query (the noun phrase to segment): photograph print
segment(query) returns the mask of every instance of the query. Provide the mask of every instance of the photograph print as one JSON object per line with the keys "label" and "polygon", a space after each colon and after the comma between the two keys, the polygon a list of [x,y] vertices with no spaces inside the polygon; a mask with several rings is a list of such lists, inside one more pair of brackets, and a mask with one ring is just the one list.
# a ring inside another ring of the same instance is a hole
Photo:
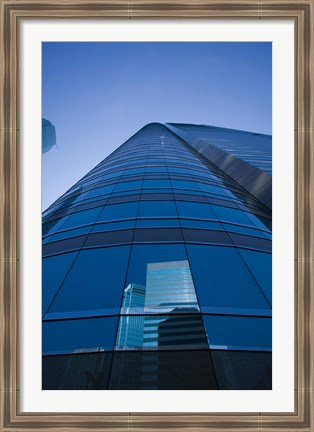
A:
{"label": "photograph print", "polygon": [[43,42],[42,50],[42,390],[272,390],[272,44],[261,42]]}

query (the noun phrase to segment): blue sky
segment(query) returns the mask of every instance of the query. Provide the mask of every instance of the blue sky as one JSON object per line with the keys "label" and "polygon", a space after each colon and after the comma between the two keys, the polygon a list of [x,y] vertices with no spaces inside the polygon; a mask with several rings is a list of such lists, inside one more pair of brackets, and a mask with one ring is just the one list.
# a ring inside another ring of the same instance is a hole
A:
{"label": "blue sky", "polygon": [[184,42],[174,43],[113,42],[105,43],[72,43],[48,42],[42,44],[42,116],[52,122],[56,128],[58,150],[54,148],[42,156],[42,209],[46,208],[91,169],[144,125],[151,122],[175,122],[213,125],[268,134],[272,133],[271,88],[272,64],[271,43],[213,43],[209,42],[191,43]]}

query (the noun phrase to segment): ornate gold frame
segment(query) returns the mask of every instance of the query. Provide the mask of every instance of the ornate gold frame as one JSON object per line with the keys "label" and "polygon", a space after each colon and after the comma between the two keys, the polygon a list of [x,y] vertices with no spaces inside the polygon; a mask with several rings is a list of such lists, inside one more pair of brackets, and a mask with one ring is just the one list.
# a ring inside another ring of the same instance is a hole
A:
{"label": "ornate gold frame", "polygon": [[[250,431],[314,431],[314,296],[312,291],[314,284],[313,272],[314,246],[313,212],[314,200],[314,115],[313,111],[314,97],[314,17],[314,0],[117,0],[0,0],[1,11],[0,80],[1,95],[0,116],[0,192],[0,256],[1,260],[0,347],[0,380],[1,386],[0,431],[67,430],[79,430],[148,431],[169,430],[174,431],[185,430],[202,431],[215,430],[230,431],[236,429]],[[149,413],[68,413],[22,413],[19,408],[19,198],[19,29],[22,19],[47,19],[158,19],[254,19],[258,20],[293,19],[295,31],[295,219],[295,391],[295,408],[293,413],[248,413],[226,413],[222,414],[208,413]]]}

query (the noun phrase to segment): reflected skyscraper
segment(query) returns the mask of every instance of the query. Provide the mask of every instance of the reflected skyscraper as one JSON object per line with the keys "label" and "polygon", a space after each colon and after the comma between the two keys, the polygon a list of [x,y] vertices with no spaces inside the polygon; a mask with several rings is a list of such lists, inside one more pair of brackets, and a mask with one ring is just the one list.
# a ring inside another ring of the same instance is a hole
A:
{"label": "reflected skyscraper", "polygon": [[271,389],[272,320],[271,249],[271,136],[201,125],[165,124],[152,123],[144,127],[92,170],[43,213],[43,389]]}

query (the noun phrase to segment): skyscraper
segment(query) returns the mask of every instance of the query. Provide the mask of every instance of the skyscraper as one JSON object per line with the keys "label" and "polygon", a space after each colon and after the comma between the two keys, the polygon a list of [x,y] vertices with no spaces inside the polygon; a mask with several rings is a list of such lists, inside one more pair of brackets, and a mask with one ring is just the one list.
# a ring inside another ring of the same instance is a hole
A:
{"label": "skyscraper", "polygon": [[208,126],[152,123],[144,127],[99,164],[43,213],[43,389],[271,389],[271,300],[271,136]]}

